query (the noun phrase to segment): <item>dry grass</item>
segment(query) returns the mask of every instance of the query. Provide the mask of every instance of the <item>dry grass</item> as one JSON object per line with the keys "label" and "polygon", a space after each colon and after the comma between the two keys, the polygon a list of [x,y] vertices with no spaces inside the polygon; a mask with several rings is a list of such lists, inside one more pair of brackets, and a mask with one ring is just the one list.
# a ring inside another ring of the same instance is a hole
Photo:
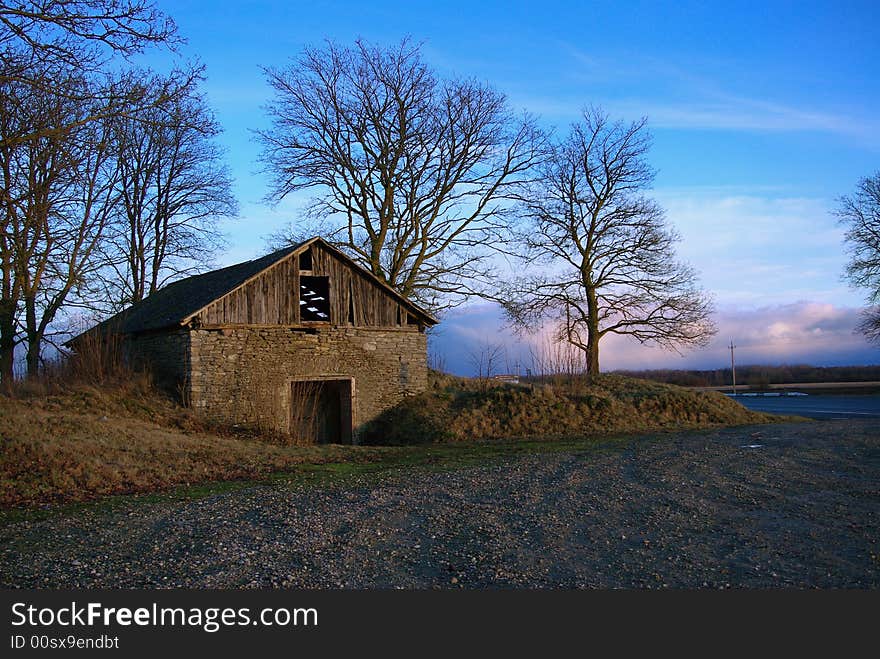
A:
{"label": "dry grass", "polygon": [[0,508],[83,501],[106,495],[151,492],[181,485],[191,485],[211,481],[256,478],[304,464],[367,462],[381,457],[381,449],[335,446],[291,446],[293,437],[250,427],[231,427],[212,424],[154,390],[149,373],[135,368],[125,359],[123,347],[117,335],[88,334],[78,342],[74,353],[46,366],[38,377],[23,379],[0,396]]}
{"label": "dry grass", "polygon": [[305,463],[371,460],[381,449],[334,446],[288,447],[237,436],[210,433],[191,413],[143,387],[118,388],[111,393],[98,387],[78,386],[68,393],[0,398],[0,507],[89,500],[104,495],[155,491],[179,485],[211,481],[259,477]]}
{"label": "dry grass", "polygon": [[781,417],[750,411],[724,395],[713,392],[697,392],[680,387],[613,375],[602,376],[593,384],[503,385],[484,391],[474,381],[434,374],[429,392],[408,399],[382,416],[368,430],[366,438],[370,444],[406,444],[426,442],[454,442],[488,440],[507,438],[548,438],[603,433],[636,432],[772,422]]}
{"label": "dry grass", "polygon": [[94,332],[83,335],[77,339],[75,349],[41,365],[39,373],[35,376],[29,376],[3,383],[2,393],[8,397],[22,399],[42,398],[52,396],[64,398],[68,392],[84,389],[124,392],[147,392],[153,388],[151,373],[141,366],[135,368],[125,356],[122,338],[117,334],[100,334]]}
{"label": "dry grass", "polygon": [[[415,450],[346,446],[289,446],[290,438],[210,425],[189,410],[156,393],[142,374],[129,374],[128,381],[116,374],[103,384],[91,384],[86,374],[74,385],[55,378],[22,384],[13,395],[0,395],[0,508],[89,500],[106,495],[149,492],[212,481],[259,478],[307,464],[346,465],[428,459],[431,449],[418,449],[418,455],[398,452]],[[650,430],[768,422],[778,418],[749,411],[723,395],[608,375],[592,386],[504,386],[483,390],[473,381],[434,375],[428,393],[408,399],[382,416],[368,431],[366,439],[374,444],[414,444],[503,439],[540,439],[639,432]]]}

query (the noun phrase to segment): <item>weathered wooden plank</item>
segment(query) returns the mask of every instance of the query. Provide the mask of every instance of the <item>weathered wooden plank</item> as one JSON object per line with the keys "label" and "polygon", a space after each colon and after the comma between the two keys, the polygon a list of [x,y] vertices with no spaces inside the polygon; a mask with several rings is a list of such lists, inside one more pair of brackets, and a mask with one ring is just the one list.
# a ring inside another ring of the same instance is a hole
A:
{"label": "weathered wooden plank", "polygon": [[[299,299],[300,291],[300,258],[293,257],[282,261],[204,309],[200,315],[201,323],[213,325],[297,325],[301,323]],[[311,249],[311,268],[309,276],[328,277],[330,321],[333,325],[352,325],[362,327],[407,327],[407,309],[383,287],[341,258],[319,245],[313,245]]]}

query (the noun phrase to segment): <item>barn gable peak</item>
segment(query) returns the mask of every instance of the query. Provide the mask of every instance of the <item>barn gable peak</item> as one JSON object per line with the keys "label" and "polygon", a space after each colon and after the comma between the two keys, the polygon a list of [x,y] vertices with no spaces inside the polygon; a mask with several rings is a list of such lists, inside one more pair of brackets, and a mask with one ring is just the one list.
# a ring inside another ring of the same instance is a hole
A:
{"label": "barn gable peak", "polygon": [[[403,326],[409,318],[422,326],[431,326],[438,322],[431,314],[390,287],[338,249],[320,237],[315,237],[297,244],[281,249],[259,258],[183,279],[168,285],[131,307],[102,322],[98,327],[111,328],[120,333],[132,334],[197,324],[205,324],[205,316],[218,317],[224,315],[219,311],[234,304],[246,309],[246,317],[240,312],[236,322],[243,324],[264,324],[256,321],[264,318],[259,314],[273,304],[293,309],[291,300],[279,300],[284,295],[290,295],[290,290],[266,293],[267,287],[257,287],[258,280],[267,280],[275,269],[293,272],[297,284],[301,283],[300,272],[306,273],[302,281],[311,276],[311,261],[301,260],[302,255],[319,254],[311,250],[313,246],[340,263],[341,267],[349,271],[344,278],[346,286],[334,282],[338,290],[332,290],[337,318],[327,319],[335,325],[354,320],[354,301],[364,296],[357,291],[365,291],[374,298],[384,297],[404,315]],[[307,322],[300,317],[300,306],[288,313],[296,322],[287,322],[276,313],[273,320],[265,324],[299,324]],[[254,300],[254,295],[272,296],[271,300]],[[348,309],[347,314],[340,311],[343,298]],[[312,291],[312,300],[323,297]],[[296,290],[295,299],[304,304]],[[387,324],[386,314],[380,325]],[[368,317],[360,312],[359,319]],[[302,269],[300,265],[308,265],[309,269]]]}

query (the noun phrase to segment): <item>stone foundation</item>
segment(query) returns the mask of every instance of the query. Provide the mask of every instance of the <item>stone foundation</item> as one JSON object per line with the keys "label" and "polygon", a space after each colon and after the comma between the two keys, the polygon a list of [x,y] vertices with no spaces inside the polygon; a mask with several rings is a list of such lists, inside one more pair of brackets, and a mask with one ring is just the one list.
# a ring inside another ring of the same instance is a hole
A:
{"label": "stone foundation", "polygon": [[226,423],[246,424],[284,432],[291,431],[292,383],[307,380],[351,380],[351,411],[355,442],[357,429],[406,396],[424,391],[427,385],[426,334],[411,330],[377,329],[341,327],[306,330],[281,327],[196,329],[138,337],[131,341],[132,353],[149,364],[158,383],[169,389],[176,387],[184,401],[209,418]]}
{"label": "stone foundation", "polygon": [[190,344],[189,331],[183,329],[175,331],[145,334],[127,338],[125,344],[127,355],[134,367],[148,371],[158,387],[180,399],[184,404],[188,403],[188,383]]}

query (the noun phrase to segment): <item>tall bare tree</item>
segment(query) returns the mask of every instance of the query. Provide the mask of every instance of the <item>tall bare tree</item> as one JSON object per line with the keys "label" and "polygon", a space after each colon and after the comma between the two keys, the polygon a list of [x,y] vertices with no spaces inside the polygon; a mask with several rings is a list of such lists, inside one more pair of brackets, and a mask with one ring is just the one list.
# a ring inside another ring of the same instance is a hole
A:
{"label": "tall bare tree", "polygon": [[149,107],[114,120],[113,140],[116,146],[117,178],[120,197],[118,212],[105,244],[106,266],[101,283],[105,289],[103,297],[117,310],[152,294],[170,280],[206,268],[222,241],[219,219],[237,214],[230,175],[223,161],[223,153],[215,140],[221,129],[194,83],[181,92],[165,94],[173,80],[150,74],[133,74],[127,83],[149,90],[148,95],[162,99]]}
{"label": "tall bare tree", "polygon": [[667,225],[662,208],[642,194],[652,184],[654,173],[644,158],[651,144],[643,120],[628,124],[612,121],[599,109],[589,109],[543,167],[540,181],[533,186],[522,208],[530,224],[523,236],[530,258],[546,265],[542,272],[517,280],[507,292],[506,309],[511,320],[523,327],[532,327],[549,317],[559,322],[559,337],[585,352],[588,377],[599,373],[599,341],[610,333],[630,336],[638,341],[673,348],[705,344],[715,331],[710,315],[713,307],[708,296],[698,288],[695,271],[676,259],[674,247],[680,237]]}
{"label": "tall bare tree", "polygon": [[[21,143],[3,140],[0,143],[0,201],[2,208],[0,215],[0,294],[0,380],[4,386],[9,386],[13,378],[14,351],[18,341],[16,324],[20,313],[21,293],[21,281],[16,275],[17,229],[23,222],[26,188],[22,189]],[[30,119],[24,110],[27,106],[30,89],[21,84],[7,83],[0,86],[0,135],[18,134],[32,131]]]}
{"label": "tall bare tree", "polygon": [[[54,78],[53,91],[47,91],[25,84],[16,85],[18,94],[14,102],[3,105],[2,121],[32,128],[40,137],[0,147],[0,170],[3,176],[1,193],[4,207],[2,256],[3,274],[3,317],[0,327],[4,334],[18,321],[22,324],[26,343],[28,375],[35,375],[39,367],[41,348],[49,327],[73,290],[82,285],[95,264],[94,259],[116,200],[110,121],[80,121],[94,109],[89,102],[71,100],[90,97],[87,88],[92,83],[75,71]],[[12,354],[5,352],[13,349],[16,341],[14,336],[3,340],[3,379],[10,382]],[[8,98],[16,95],[8,84],[5,89]]]}
{"label": "tall bare tree", "polygon": [[529,179],[534,164],[542,154],[543,138],[529,118],[513,116],[503,95],[476,80],[442,80],[423,61],[419,47],[406,40],[387,50],[359,41],[352,48],[329,43],[322,48],[308,48],[294,64],[282,69],[265,69],[276,96],[268,108],[273,127],[259,133],[264,147],[264,162],[273,179],[271,198],[276,201],[305,188],[318,190],[310,211],[311,224],[294,224],[285,238],[299,238],[314,226],[390,286],[434,309],[455,305],[491,276],[486,255],[506,241],[512,199],[518,186]]}
{"label": "tall bare tree", "polygon": [[853,285],[867,290],[869,307],[865,310],[864,319],[859,328],[871,341],[880,342],[880,170],[872,176],[862,179],[858,184],[855,194],[840,197],[837,212],[840,221],[847,229],[845,238],[850,260],[847,265],[846,276]]}

